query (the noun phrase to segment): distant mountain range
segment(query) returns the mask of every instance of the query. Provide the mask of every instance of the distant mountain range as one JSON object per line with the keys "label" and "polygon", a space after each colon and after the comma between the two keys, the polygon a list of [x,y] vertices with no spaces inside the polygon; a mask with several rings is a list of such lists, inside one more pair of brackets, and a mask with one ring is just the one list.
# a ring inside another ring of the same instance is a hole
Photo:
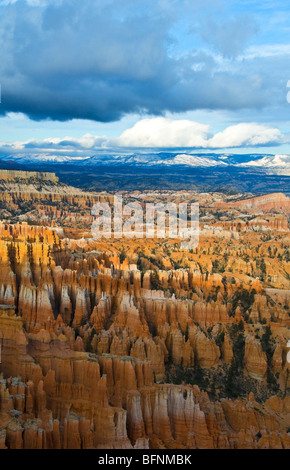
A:
{"label": "distant mountain range", "polygon": [[290,195],[290,155],[240,154],[218,154],[212,153],[202,154],[187,152],[156,152],[116,153],[104,150],[93,156],[71,156],[60,154],[24,154],[1,156],[0,163],[0,168],[22,169],[26,170],[53,171],[65,183],[88,189],[102,190],[165,189],[199,189],[205,191],[214,191],[218,190],[239,192],[244,191],[260,194],[272,192],[283,192]]}
{"label": "distant mountain range", "polygon": [[60,154],[56,155],[50,154],[23,154],[1,157],[1,161],[22,164],[38,164],[42,162],[48,164],[52,163],[59,164],[67,163],[76,165],[97,166],[105,166],[109,165],[118,166],[136,166],[141,167],[145,166],[156,167],[182,166],[195,167],[221,167],[223,168],[231,166],[240,167],[254,167],[272,170],[280,174],[290,175],[290,155],[279,155],[245,154],[241,155],[233,154],[217,154],[211,153],[207,154],[179,153],[167,153],[163,152],[157,153],[137,153],[119,154],[103,152],[93,156],[80,157],[70,156]]}

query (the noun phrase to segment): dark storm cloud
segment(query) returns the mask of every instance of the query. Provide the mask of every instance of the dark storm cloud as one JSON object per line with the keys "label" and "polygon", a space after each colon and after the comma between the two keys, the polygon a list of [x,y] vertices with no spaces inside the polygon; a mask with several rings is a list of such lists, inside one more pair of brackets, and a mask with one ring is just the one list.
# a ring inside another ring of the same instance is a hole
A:
{"label": "dark storm cloud", "polygon": [[[197,51],[192,48],[179,54],[169,54],[170,48],[175,42],[173,31],[176,18],[192,14],[195,21],[203,4],[199,2],[194,10],[187,1],[174,2],[146,0],[105,0],[50,0],[45,1],[37,0],[11,2],[7,1],[0,6],[0,82],[2,86],[2,99],[0,113],[21,112],[36,120],[46,119],[65,120],[81,118],[107,122],[118,119],[126,113],[149,113],[159,115],[166,111],[179,112],[200,108],[213,109],[237,109],[247,107],[262,107],[274,101],[271,79],[267,91],[263,83],[270,78],[251,61],[233,69],[228,65],[219,64],[211,51]],[[236,19],[226,27],[226,19],[221,23],[206,23],[202,36],[206,44],[216,45],[225,56],[241,53],[252,30],[243,33],[242,16],[240,20]]]}

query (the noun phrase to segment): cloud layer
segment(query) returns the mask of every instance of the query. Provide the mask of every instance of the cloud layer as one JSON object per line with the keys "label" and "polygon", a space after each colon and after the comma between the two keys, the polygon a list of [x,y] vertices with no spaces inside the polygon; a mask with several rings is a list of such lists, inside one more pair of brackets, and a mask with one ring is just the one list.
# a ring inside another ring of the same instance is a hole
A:
{"label": "cloud layer", "polygon": [[206,138],[209,131],[209,126],[207,125],[187,120],[174,120],[158,117],[160,118],[144,119],[136,123],[132,128],[128,129],[118,138],[113,141],[117,146],[124,147],[142,147],[153,148],[157,147],[164,148],[186,147],[197,148],[203,148],[206,146],[207,142]]}
{"label": "cloud layer", "polygon": [[[197,109],[220,109],[237,110],[243,108],[258,109],[283,103],[286,107],[285,88],[290,75],[289,50],[281,48],[280,53],[265,55],[257,53],[251,56],[246,54],[246,47],[251,44],[259,28],[252,16],[237,12],[227,13],[228,3],[219,2],[209,1],[207,9],[202,1],[126,0],[1,0],[0,5],[0,45],[1,55],[0,82],[2,86],[2,102],[0,106],[0,113],[21,112],[36,120],[48,119],[67,120],[78,118],[108,122],[130,113],[161,115],[168,111],[177,113]],[[200,127],[196,131],[193,143],[202,142],[204,131]],[[129,139],[128,134],[121,138]]]}
{"label": "cloud layer", "polygon": [[51,138],[40,141],[32,140],[10,144],[5,142],[0,143],[0,153],[5,155],[21,153],[37,153],[48,156],[65,155],[69,157],[76,156],[92,155],[99,151],[113,150],[117,152],[122,152],[128,149],[173,149],[177,148],[206,149],[222,149],[244,147],[253,147],[279,145],[287,141],[286,137],[277,129],[255,123],[242,123],[228,127],[212,136],[208,125],[188,120],[175,120],[158,117],[160,118],[144,119],[139,121],[132,127],[124,131],[118,138],[109,138],[105,136],[95,136],[91,134],[87,134],[80,138],[68,137],[64,139]]}

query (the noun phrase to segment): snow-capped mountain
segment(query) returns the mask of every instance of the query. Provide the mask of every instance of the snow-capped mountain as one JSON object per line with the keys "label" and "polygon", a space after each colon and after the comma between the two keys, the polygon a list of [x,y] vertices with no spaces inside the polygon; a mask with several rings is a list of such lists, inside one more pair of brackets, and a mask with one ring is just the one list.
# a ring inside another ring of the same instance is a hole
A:
{"label": "snow-capped mountain", "polygon": [[262,158],[256,160],[250,161],[246,163],[242,163],[241,166],[254,166],[267,167],[269,168],[274,167],[278,167],[283,168],[281,167],[289,168],[290,166],[290,155],[267,155]]}
{"label": "snow-capped mountain", "polygon": [[272,171],[277,174],[282,174],[290,176],[290,155],[266,155],[264,157],[246,162],[240,164],[241,167],[258,167],[268,169]]}
{"label": "snow-capped mountain", "polygon": [[208,158],[205,156],[200,156],[184,154],[179,154],[171,158],[164,160],[159,160],[155,163],[158,165],[182,165],[194,167],[202,167],[223,166],[223,165],[227,166],[227,163],[213,158]]}
{"label": "snow-capped mountain", "polygon": [[0,156],[0,163],[4,162],[17,163],[22,165],[45,164],[66,164],[90,167],[103,166],[110,166],[117,167],[121,166],[132,167],[183,167],[200,168],[215,167],[219,168],[236,167],[243,169],[262,169],[269,173],[284,175],[290,175],[290,155],[272,155],[250,154],[243,155],[227,154],[213,154],[171,153],[162,152],[156,153],[131,153],[115,154],[111,151],[106,152],[104,151],[92,156],[74,155],[50,153],[33,154],[23,153],[10,155]]}

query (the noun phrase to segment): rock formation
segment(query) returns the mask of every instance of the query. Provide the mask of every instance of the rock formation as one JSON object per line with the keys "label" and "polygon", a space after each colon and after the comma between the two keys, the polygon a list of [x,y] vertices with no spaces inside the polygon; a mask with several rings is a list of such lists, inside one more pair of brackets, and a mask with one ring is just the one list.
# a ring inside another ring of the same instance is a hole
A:
{"label": "rock formation", "polygon": [[[36,189],[11,188],[16,176],[2,175],[1,184],[10,184],[10,192],[0,192],[0,200],[17,213],[19,201],[32,203],[38,222],[47,217],[45,224],[11,223],[7,220],[0,223],[0,449],[119,448],[290,448],[289,363],[287,359],[289,332],[289,261],[287,220],[273,215],[266,233],[255,229],[257,224],[241,224],[213,219],[209,227],[202,226],[199,246],[195,250],[181,251],[178,240],[131,240],[127,246],[123,240],[96,240],[84,235],[82,224],[88,223],[93,202],[111,196],[85,193],[62,186],[52,177],[43,175],[43,184],[53,184],[56,190],[49,195]],[[271,207],[252,201],[246,208],[280,209],[285,197],[270,197]],[[215,213],[216,207],[210,196],[202,196],[206,209]],[[39,176],[20,174],[22,180]],[[77,222],[77,210],[83,212]],[[241,201],[231,203],[237,208]]]}

